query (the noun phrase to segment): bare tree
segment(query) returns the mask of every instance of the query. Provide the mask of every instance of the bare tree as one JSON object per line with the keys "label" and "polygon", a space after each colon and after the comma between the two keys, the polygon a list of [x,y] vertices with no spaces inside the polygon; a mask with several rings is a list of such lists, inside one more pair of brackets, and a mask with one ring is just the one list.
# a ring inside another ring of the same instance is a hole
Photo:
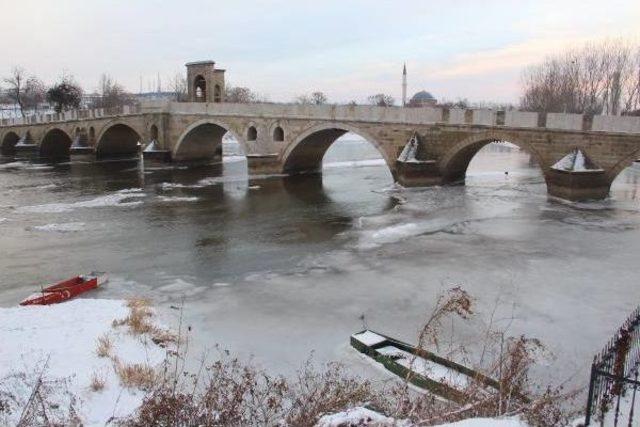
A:
{"label": "bare tree", "polygon": [[187,80],[183,73],[176,73],[173,78],[170,82],[170,88],[173,93],[175,97],[175,101],[180,102],[184,102],[188,101],[188,89]]}
{"label": "bare tree", "polygon": [[298,104],[304,104],[302,105],[312,104],[312,100],[311,99],[307,94],[303,94],[296,97],[294,102]]}
{"label": "bare tree", "polygon": [[254,103],[261,102],[261,97],[250,89],[246,87],[235,87],[228,84],[225,88],[225,98],[226,102],[235,103]]}
{"label": "bare tree", "polygon": [[135,104],[135,100],[133,96],[125,90],[123,86],[106,74],[103,74],[100,79],[99,86],[99,97],[93,102],[93,108],[109,108],[120,107],[126,105],[131,105]]}
{"label": "bare tree", "polygon": [[395,105],[395,100],[392,96],[380,93],[380,94],[373,95],[368,97],[368,100],[369,104],[378,106],[382,106],[386,107]]}
{"label": "bare tree", "polygon": [[589,44],[579,49],[570,50],[560,55],[548,58],[540,64],[529,67],[524,71],[522,80],[524,89],[524,93],[521,99],[521,109],[530,111],[596,114],[628,114],[640,108],[640,47],[630,45],[622,41],[608,41],[600,44]]}
{"label": "bare tree", "polygon": [[54,105],[54,110],[58,113],[66,110],[79,109],[82,101],[83,91],[79,84],[75,81],[73,77],[68,75],[63,75],[60,82],[51,87],[47,92],[47,100]]}
{"label": "bare tree", "polygon": [[24,104],[23,100],[24,88],[27,79],[26,72],[22,67],[16,66],[11,70],[11,75],[3,79],[4,82],[7,86],[7,96],[11,101],[19,106],[22,117],[26,117]]}
{"label": "bare tree", "polygon": [[300,95],[295,98],[295,102],[299,104],[308,105],[308,104],[319,105],[326,104],[328,100],[327,96],[323,92],[319,91],[315,91],[309,95],[305,94]]}
{"label": "bare tree", "polygon": [[316,105],[319,105],[326,104],[328,100],[327,96],[322,92],[320,91],[316,91],[311,94],[311,102]]}
{"label": "bare tree", "polygon": [[46,93],[47,91],[44,83],[34,76],[30,76],[26,81],[23,92],[22,97],[22,101],[23,107],[27,110],[33,110],[37,113],[39,105],[46,100]]}

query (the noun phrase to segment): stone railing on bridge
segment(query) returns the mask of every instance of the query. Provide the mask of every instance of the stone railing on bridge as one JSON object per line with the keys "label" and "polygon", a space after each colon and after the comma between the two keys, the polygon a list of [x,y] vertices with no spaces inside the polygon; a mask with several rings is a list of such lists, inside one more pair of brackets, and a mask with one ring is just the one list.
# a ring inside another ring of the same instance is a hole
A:
{"label": "stone railing on bridge", "polygon": [[110,108],[72,110],[59,113],[41,114],[37,114],[16,118],[0,119],[0,126],[14,126],[33,125],[60,122],[65,122],[81,120],[127,115],[141,114],[142,110],[141,106],[137,105],[135,106],[125,106]]}
{"label": "stone railing on bridge", "polygon": [[428,108],[381,107],[374,106],[346,105],[257,104],[209,103],[182,103],[172,102],[163,104],[147,104],[143,106],[143,114],[147,108],[155,108],[174,114],[200,114],[208,116],[234,116],[262,118],[318,120],[352,122],[392,123],[423,125],[428,124],[468,125],[495,127],[526,128],[573,131],[592,131],[626,133],[640,133],[640,117],[628,116],[616,116],[526,112],[513,110]]}
{"label": "stone railing on bridge", "polygon": [[159,101],[145,101],[141,105],[120,107],[109,109],[77,110],[54,114],[31,115],[25,118],[0,119],[0,126],[10,126],[31,125],[92,119],[114,116],[161,113],[202,115],[216,117],[237,117],[334,121],[428,125],[433,124],[520,128],[574,131],[588,131],[618,133],[640,133],[640,117],[571,114],[565,113],[542,113],[507,110],[480,109],[383,107],[363,105],[317,105],[283,104],[186,103]]}

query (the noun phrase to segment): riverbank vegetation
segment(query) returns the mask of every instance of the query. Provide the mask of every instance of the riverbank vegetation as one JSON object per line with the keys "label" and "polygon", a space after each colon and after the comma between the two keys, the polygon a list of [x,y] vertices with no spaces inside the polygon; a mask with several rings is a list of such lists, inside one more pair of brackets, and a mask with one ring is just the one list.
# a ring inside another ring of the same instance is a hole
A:
{"label": "riverbank vegetation", "polygon": [[[531,370],[539,360],[544,348],[537,340],[521,336],[508,337],[505,331],[489,327],[484,331],[481,354],[477,354],[475,368],[499,381],[499,390],[489,390],[479,382],[471,381],[462,390],[465,399],[456,403],[443,400],[410,385],[409,378],[393,380],[380,384],[356,375],[340,363],[316,364],[310,357],[292,377],[273,375],[259,368],[251,361],[243,361],[217,346],[214,357],[203,357],[194,370],[188,370],[190,330],[180,326],[172,334],[156,324],[153,310],[147,300],[131,300],[125,304],[129,313],[111,322],[111,332],[95,337],[94,352],[99,359],[110,361],[111,369],[91,371],[89,385],[90,400],[110,390],[111,395],[123,400],[122,390],[129,390],[139,396],[131,411],[108,417],[107,424],[120,426],[179,425],[227,426],[244,425],[300,426],[331,425],[324,423],[330,415],[362,408],[379,415],[388,425],[419,426],[439,425],[476,417],[493,418],[516,417],[531,426],[566,426],[575,416],[571,400],[577,396],[577,390],[567,391],[560,385],[541,384],[531,377]],[[43,425],[71,425],[83,422],[83,398],[71,387],[60,387],[72,381],[67,378],[53,378],[45,363],[36,377],[16,372],[0,381],[0,420],[18,420],[20,426]],[[446,351],[441,343],[452,337],[443,337],[444,325],[456,321],[464,322],[475,316],[473,298],[461,288],[454,287],[441,296],[419,332],[418,347]],[[126,354],[118,354],[119,346],[114,334],[120,332],[136,338],[148,338],[165,349],[165,359],[158,364],[151,361],[128,362]],[[467,349],[449,345],[446,349],[447,357],[460,357]],[[371,414],[362,409],[358,414]]]}

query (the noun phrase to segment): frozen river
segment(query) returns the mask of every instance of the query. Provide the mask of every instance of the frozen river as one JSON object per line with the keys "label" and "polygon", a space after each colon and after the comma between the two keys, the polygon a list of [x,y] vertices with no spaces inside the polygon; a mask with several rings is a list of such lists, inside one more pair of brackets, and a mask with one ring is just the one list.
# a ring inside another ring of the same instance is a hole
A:
{"label": "frozen river", "polygon": [[602,202],[570,203],[548,199],[542,175],[526,154],[503,144],[487,146],[472,160],[466,186],[402,190],[394,188],[390,172],[367,143],[346,138],[333,146],[325,159],[324,177],[247,177],[246,163],[234,144],[227,142],[225,164],[194,169],[167,165],[141,167],[136,163],[97,163],[77,159],[67,164],[49,165],[17,159],[0,159],[0,306],[13,306],[39,284],[95,269],[110,272],[111,283],[90,297],[115,298],[138,296],[152,299],[174,321],[178,313],[168,307],[184,302],[185,322],[193,327],[193,354],[217,343],[276,372],[291,373],[313,352],[317,361],[339,360],[361,375],[380,375],[348,348],[348,336],[362,327],[361,314],[371,328],[413,342],[436,297],[443,290],[460,284],[477,299],[478,318],[466,326],[455,327],[455,339],[473,346],[483,331],[483,321],[497,305],[496,324],[512,335],[524,334],[540,338],[554,355],[537,374],[556,379],[574,376],[577,383],[586,383],[591,358],[640,300],[640,212],[637,195],[640,168],[628,168],[615,182],[611,199]]}

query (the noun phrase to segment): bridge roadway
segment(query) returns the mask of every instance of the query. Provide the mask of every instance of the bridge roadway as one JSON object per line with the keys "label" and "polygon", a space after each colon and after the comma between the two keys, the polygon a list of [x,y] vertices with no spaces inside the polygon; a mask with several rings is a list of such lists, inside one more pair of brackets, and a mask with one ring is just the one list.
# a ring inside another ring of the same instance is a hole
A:
{"label": "bridge roadway", "polygon": [[[532,155],[540,166],[550,195],[571,200],[600,199],[607,197],[612,182],[618,174],[640,156],[640,117],[600,116],[473,109],[418,108],[320,105],[151,102],[135,107],[106,110],[84,110],[0,121],[0,138],[2,153],[7,156],[23,151],[33,151],[44,157],[65,157],[77,152],[94,153],[99,158],[130,156],[138,152],[140,141],[144,147],[153,142],[154,152],[144,154],[180,162],[211,160],[221,157],[223,135],[228,132],[236,138],[247,156],[250,174],[283,173],[290,174],[320,172],[324,154],[334,141],[347,132],[358,134],[378,149],[396,181],[405,186],[443,185],[463,182],[469,162],[484,145],[496,141],[507,141],[517,145]],[[555,164],[570,155],[569,167],[561,168]],[[570,167],[578,149],[580,160]]]}

